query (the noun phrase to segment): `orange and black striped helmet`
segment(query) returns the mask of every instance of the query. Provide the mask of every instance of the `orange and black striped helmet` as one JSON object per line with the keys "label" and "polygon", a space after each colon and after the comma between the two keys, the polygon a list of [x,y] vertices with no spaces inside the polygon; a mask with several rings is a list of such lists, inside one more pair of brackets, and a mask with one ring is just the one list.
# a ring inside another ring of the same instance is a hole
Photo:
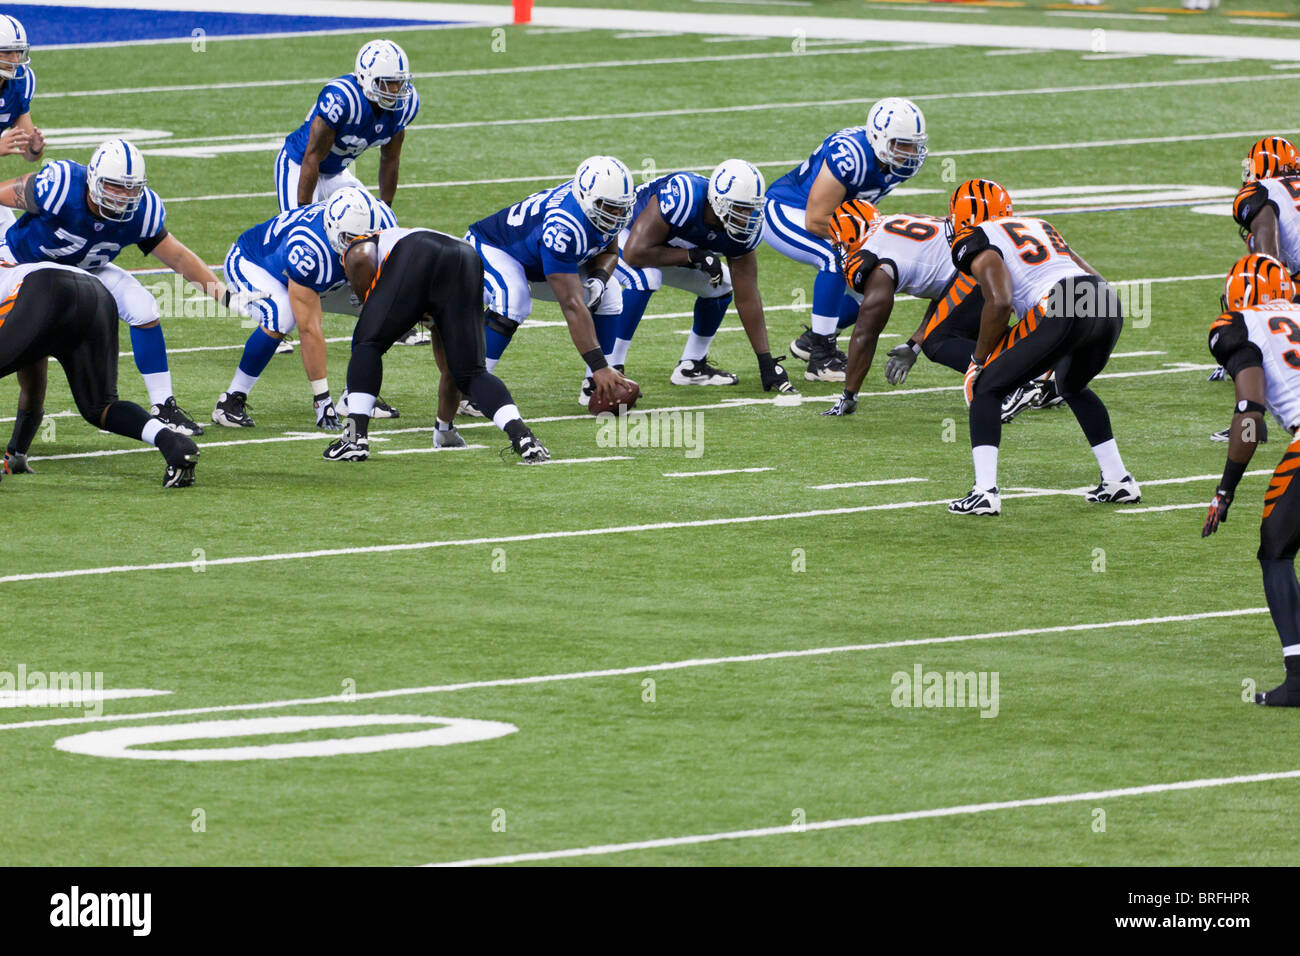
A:
{"label": "orange and black striped helmet", "polygon": [[1300,172],[1300,154],[1289,140],[1271,135],[1260,140],[1251,147],[1244,165],[1243,176],[1245,183]]}
{"label": "orange and black striped helmet", "polygon": [[1283,264],[1273,257],[1260,254],[1250,254],[1238,260],[1233,266],[1226,277],[1223,304],[1224,311],[1233,311],[1253,306],[1272,300],[1290,300],[1294,294],[1294,287],[1290,276]]}
{"label": "orange and black striped helmet", "polygon": [[965,182],[958,186],[950,198],[949,211],[949,221],[954,235],[970,227],[989,220],[1013,215],[1012,200],[1004,188],[992,180],[976,179]]}
{"label": "orange and black striped helmet", "polygon": [[856,250],[865,240],[871,224],[881,217],[877,209],[872,203],[863,200],[853,199],[840,204],[833,212],[829,225],[832,243],[847,255]]}

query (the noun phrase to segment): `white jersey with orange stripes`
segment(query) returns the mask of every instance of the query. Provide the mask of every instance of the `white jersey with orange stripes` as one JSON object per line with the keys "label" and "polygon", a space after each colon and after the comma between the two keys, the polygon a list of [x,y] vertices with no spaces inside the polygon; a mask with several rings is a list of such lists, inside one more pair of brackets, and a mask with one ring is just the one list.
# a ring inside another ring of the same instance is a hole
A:
{"label": "white jersey with orange stripes", "polygon": [[1293,430],[1300,424],[1300,303],[1274,301],[1237,311],[1244,320],[1250,341],[1258,347],[1262,355],[1266,382],[1266,403],[1269,410],[1285,428]]}
{"label": "white jersey with orange stripes", "polygon": [[890,215],[874,221],[862,247],[877,257],[879,263],[891,263],[896,276],[895,291],[934,301],[940,298],[958,272],[953,264],[948,240],[945,234],[943,220],[925,216]]}
{"label": "white jersey with orange stripes", "polygon": [[1279,250],[1282,258],[1289,271],[1294,274],[1300,271],[1300,177],[1287,177],[1283,179],[1260,179],[1259,184],[1264,188],[1275,207],[1278,221]]}
{"label": "white jersey with orange stripes", "polygon": [[1023,318],[1049,294],[1053,287],[1064,279],[1087,275],[1068,254],[1068,247],[1057,231],[1044,220],[1026,217],[1008,217],[980,223],[976,228],[983,231],[990,244],[999,251],[1011,275],[1013,283],[1013,308],[1018,317]]}

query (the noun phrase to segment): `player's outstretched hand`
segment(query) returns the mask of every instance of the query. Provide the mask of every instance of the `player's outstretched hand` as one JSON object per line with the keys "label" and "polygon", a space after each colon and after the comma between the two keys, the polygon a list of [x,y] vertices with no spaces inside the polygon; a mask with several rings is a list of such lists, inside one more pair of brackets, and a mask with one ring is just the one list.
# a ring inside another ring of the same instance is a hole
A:
{"label": "player's outstretched hand", "polygon": [[251,305],[268,297],[268,293],[260,291],[239,291],[227,290],[226,297],[226,306],[232,310],[250,318],[254,318],[251,311]]}
{"label": "player's outstretched hand", "polygon": [[846,390],[837,399],[834,405],[820,414],[824,416],[844,416],[853,414],[857,407],[858,402],[855,395],[850,395]]}
{"label": "player's outstretched hand", "polygon": [[1217,531],[1220,524],[1226,521],[1232,497],[1219,490],[1215,495],[1210,505],[1202,530],[1202,538],[1207,537]]}
{"label": "player's outstretched hand", "polygon": [[40,154],[43,150],[45,146],[45,137],[40,129],[34,127],[29,134],[29,141],[27,147],[27,151],[28,155],[35,156]]}
{"label": "player's outstretched hand", "polygon": [[31,142],[31,136],[27,130],[17,127],[12,127],[0,134],[0,155],[10,155],[21,154],[27,151]]}
{"label": "player's outstretched hand", "polygon": [[591,277],[583,281],[585,304],[589,310],[594,308],[603,296],[606,289],[606,282],[598,277]]}
{"label": "player's outstretched hand", "polygon": [[721,258],[717,254],[705,249],[694,247],[688,253],[690,262],[693,267],[706,273],[710,286],[717,287],[723,279],[723,266]]}
{"label": "player's outstretched hand", "polygon": [[620,388],[627,381],[624,376],[611,366],[607,366],[592,373],[596,393],[602,401],[612,403],[617,396]]}
{"label": "player's outstretched hand", "polygon": [[916,361],[917,353],[909,343],[902,343],[889,351],[885,374],[887,382],[892,385],[899,385],[903,383]]}

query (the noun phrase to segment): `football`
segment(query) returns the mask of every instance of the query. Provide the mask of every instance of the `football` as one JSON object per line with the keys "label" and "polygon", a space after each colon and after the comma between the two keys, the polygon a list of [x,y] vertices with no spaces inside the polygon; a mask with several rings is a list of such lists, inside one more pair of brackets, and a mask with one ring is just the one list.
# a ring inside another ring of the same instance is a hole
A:
{"label": "football", "polygon": [[588,407],[591,414],[595,416],[605,413],[621,414],[634,407],[641,395],[641,391],[638,384],[630,379],[626,379],[624,384],[616,392],[613,402],[605,402],[597,394],[593,394]]}

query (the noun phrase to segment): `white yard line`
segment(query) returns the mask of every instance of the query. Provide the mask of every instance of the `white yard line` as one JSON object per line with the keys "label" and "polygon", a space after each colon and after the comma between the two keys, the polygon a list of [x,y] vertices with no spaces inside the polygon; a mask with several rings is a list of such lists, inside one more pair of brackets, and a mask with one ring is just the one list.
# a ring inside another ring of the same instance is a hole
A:
{"label": "white yard line", "polygon": [[662,473],[662,477],[673,478],[682,478],[727,475],[745,473],[756,473],[772,471],[774,467],[767,466],[763,467],[756,467],[721,469],[690,472],[674,472]]}
{"label": "white yard line", "polygon": [[858,487],[868,487],[922,482],[926,482],[930,479],[916,477],[860,481],[824,484],[808,487],[814,490],[834,490]]}
{"label": "white yard line", "polygon": [[1121,508],[1116,509],[1116,514],[1133,514],[1182,510],[1208,510],[1209,502],[1197,502],[1199,503],[1169,505],[1149,507]]}
{"label": "white yard line", "polygon": [[1267,607],[1261,607],[1018,629],[881,642],[764,652],[713,658],[696,658],[645,665],[411,687],[362,693],[340,694],[227,705],[216,705],[147,712],[60,718],[0,723],[0,731],[96,723],[128,721],[216,713],[280,709],[291,707],[364,701],[506,687],[527,686],[740,664],[819,657],[908,647],[938,645],[1052,634],[1089,632],[1114,628],[1144,627],[1267,614]]}
{"label": "white yard line", "polygon": [[1093,791],[944,807],[811,822],[797,826],[791,825],[776,826],[554,850],[475,858],[425,865],[459,867],[533,862],[605,855],[752,838],[864,827],[878,824],[977,814],[997,811],[1078,803],[1089,803],[1120,798],[1221,787],[1232,785],[1298,779],[1300,774],[1299,769],[1213,778],[1204,778]]}
{"label": "white yard line", "polygon": [[383,455],[398,455],[443,452],[464,451],[489,448],[489,446],[478,444],[468,444],[463,446],[444,448],[437,448],[430,446],[405,449],[388,449],[377,452]]}
{"label": "white yard line", "polygon": [[[633,460],[632,456],[601,456],[599,457],[564,458],[552,458],[539,464],[546,465],[562,465],[596,463]],[[535,465],[520,461],[514,464],[529,467],[535,467]]]}

